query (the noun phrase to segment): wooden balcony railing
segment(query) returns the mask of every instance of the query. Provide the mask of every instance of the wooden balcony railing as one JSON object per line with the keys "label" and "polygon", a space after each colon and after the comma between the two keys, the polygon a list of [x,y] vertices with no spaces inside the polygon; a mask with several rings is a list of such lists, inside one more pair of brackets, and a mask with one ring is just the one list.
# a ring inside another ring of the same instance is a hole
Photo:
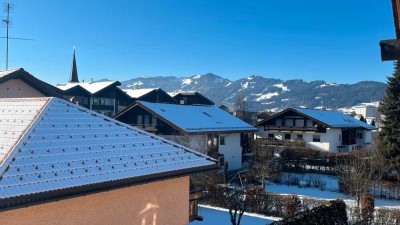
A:
{"label": "wooden balcony railing", "polygon": [[281,126],[271,125],[267,125],[266,128],[268,130],[277,130],[294,131],[305,131],[316,132],[317,130],[317,128],[313,127],[304,127],[288,126]]}

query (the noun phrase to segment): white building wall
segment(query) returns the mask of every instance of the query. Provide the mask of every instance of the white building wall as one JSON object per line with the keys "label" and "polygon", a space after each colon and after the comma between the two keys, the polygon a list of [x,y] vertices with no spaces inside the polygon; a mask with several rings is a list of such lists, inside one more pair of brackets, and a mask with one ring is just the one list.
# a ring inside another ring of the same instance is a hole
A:
{"label": "white building wall", "polygon": [[224,137],[225,141],[225,145],[221,145],[220,141],[219,144],[219,153],[224,155],[225,161],[229,162],[228,163],[228,170],[240,169],[242,166],[242,148],[240,144],[240,133],[235,133],[231,134],[220,134],[220,136]]}
{"label": "white building wall", "polygon": [[186,136],[178,135],[158,135],[169,140],[175,142],[184,146],[200,152],[204,154],[207,154],[207,135],[205,134],[202,134],[198,135],[184,135]]}
{"label": "white building wall", "polygon": [[[337,147],[342,144],[341,130],[339,129],[331,129],[327,128],[326,133],[320,133],[294,132],[290,133],[291,135],[291,140],[297,140],[297,134],[301,134],[303,135],[303,139],[307,146],[313,149],[327,151],[338,152]],[[289,132],[271,132],[269,133],[273,133],[275,138],[279,140],[284,140],[285,134],[289,134]],[[313,142],[313,136],[316,135],[320,135],[320,142]]]}

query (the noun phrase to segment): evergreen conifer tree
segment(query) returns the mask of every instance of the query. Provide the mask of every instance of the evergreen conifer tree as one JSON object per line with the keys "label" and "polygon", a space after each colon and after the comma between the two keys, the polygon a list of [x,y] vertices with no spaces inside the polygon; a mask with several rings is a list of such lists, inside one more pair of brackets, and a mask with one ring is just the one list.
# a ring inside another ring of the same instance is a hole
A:
{"label": "evergreen conifer tree", "polygon": [[382,128],[379,134],[379,146],[384,152],[386,157],[391,164],[392,169],[396,169],[400,174],[400,62],[396,61],[394,65],[394,71],[392,76],[388,78],[388,83],[385,91],[386,93],[381,104],[379,108],[379,112],[383,115]]}

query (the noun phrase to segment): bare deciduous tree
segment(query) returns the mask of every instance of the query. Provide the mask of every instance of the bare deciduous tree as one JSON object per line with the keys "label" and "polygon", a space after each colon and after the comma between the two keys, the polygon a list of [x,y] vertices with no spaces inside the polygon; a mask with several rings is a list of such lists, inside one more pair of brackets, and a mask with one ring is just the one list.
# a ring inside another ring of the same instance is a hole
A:
{"label": "bare deciduous tree", "polygon": [[281,170],[281,165],[278,158],[274,157],[273,150],[267,148],[265,141],[266,140],[258,139],[253,142],[252,146],[254,158],[250,164],[250,166],[247,172],[247,175],[252,178],[261,179],[262,188],[265,189],[266,185],[266,180],[275,178],[279,174]]}

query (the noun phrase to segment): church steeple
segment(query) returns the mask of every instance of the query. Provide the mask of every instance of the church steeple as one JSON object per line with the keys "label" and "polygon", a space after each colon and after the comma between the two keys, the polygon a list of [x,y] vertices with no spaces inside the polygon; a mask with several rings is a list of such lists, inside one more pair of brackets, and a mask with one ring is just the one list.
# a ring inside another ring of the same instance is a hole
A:
{"label": "church steeple", "polygon": [[73,58],[71,68],[69,81],[67,82],[72,83],[79,83],[78,75],[77,70],[75,55],[75,47],[73,53]]}

